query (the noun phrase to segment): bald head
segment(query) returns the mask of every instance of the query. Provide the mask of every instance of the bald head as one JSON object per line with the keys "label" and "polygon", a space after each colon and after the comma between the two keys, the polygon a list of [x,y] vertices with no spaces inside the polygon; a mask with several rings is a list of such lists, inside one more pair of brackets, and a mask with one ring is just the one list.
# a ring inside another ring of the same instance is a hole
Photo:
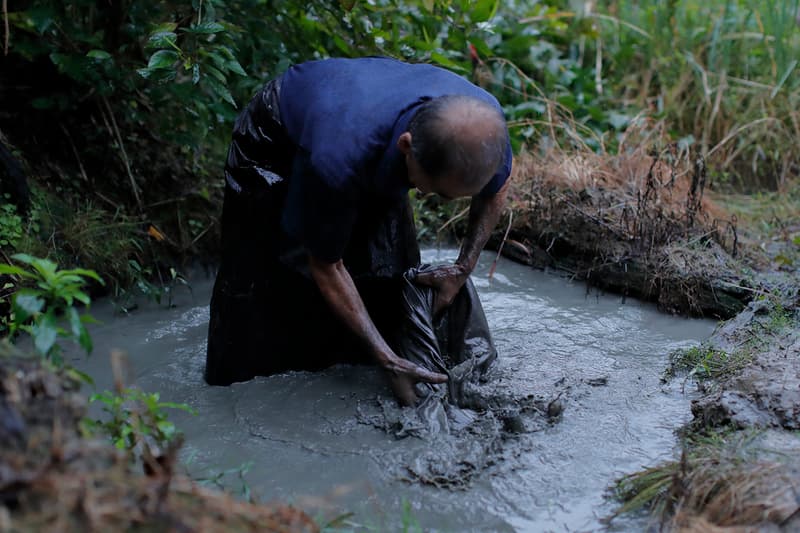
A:
{"label": "bald head", "polygon": [[458,179],[465,189],[478,191],[491,179],[503,162],[506,149],[507,137],[506,124],[501,112],[489,103],[472,97],[462,96],[443,96],[424,103],[410,121],[408,129],[411,135],[411,153],[424,172],[435,180],[447,177]]}

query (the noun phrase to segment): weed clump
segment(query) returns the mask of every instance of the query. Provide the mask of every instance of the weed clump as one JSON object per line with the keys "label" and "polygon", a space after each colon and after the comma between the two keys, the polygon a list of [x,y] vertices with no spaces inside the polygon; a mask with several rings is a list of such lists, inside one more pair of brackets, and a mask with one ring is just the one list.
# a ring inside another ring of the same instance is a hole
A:
{"label": "weed clump", "polygon": [[795,496],[800,488],[800,465],[791,455],[767,454],[762,451],[763,441],[758,433],[724,430],[701,436],[696,434],[689,437],[679,460],[666,462],[621,478],[613,489],[614,495],[622,504],[614,517],[640,509],[648,509],[664,531],[711,531],[713,527],[765,527],[769,525],[785,526],[795,519],[794,526],[800,525],[796,518],[800,510],[800,504]]}

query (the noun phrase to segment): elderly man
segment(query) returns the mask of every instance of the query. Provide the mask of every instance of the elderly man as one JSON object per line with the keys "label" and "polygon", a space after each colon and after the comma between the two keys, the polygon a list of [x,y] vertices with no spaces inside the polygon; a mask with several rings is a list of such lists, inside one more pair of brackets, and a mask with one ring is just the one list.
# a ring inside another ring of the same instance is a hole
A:
{"label": "elderly man", "polygon": [[419,276],[416,282],[435,288],[437,312],[449,305],[472,271],[503,206],[512,158],[505,121],[495,98],[457,75],[431,65],[409,64],[386,58],[316,60],[292,67],[283,76],[266,84],[237,119],[226,165],[226,188],[222,219],[222,261],[213,292],[205,378],[209,384],[224,385],[282,371],[323,368],[339,362],[358,363],[374,362],[385,369],[398,396],[416,382],[443,383],[448,377],[416,365],[398,356],[392,346],[401,307],[398,279],[406,270],[419,264],[419,253],[407,192],[411,187],[447,198],[472,197],[467,234],[455,264],[438,267]]}

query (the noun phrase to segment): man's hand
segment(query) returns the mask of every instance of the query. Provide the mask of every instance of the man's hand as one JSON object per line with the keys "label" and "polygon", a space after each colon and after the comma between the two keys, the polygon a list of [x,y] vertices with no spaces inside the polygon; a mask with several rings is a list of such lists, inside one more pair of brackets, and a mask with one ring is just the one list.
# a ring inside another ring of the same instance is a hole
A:
{"label": "man's hand", "polygon": [[435,267],[418,274],[415,280],[415,283],[433,288],[436,292],[433,311],[435,316],[439,315],[443,310],[451,304],[469,276],[469,272],[467,268],[459,264],[445,265]]}
{"label": "man's hand", "polygon": [[392,354],[392,357],[380,363],[389,376],[391,387],[401,404],[405,406],[412,406],[417,402],[417,398],[414,385],[418,382],[430,383],[435,384],[445,383],[448,379],[446,375],[430,371],[409,361]]}
{"label": "man's hand", "polygon": [[395,393],[403,405],[413,405],[416,400],[414,386],[416,382],[435,383],[444,383],[448,379],[446,375],[430,371],[397,356],[391,349],[380,334],[372,321],[352,280],[341,260],[334,263],[327,263],[309,256],[309,265],[311,273],[323,297],[336,315],[343,321],[352,332],[362,339],[376,361],[388,374]]}

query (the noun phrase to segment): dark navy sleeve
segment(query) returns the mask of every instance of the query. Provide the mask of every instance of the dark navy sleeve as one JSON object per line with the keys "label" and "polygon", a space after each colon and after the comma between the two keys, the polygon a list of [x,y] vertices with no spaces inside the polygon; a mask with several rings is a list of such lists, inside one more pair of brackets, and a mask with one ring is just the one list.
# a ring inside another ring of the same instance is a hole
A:
{"label": "dark navy sleeve", "polygon": [[491,196],[499,192],[510,176],[512,165],[513,156],[510,142],[508,142],[506,149],[505,158],[504,162],[497,172],[480,192],[479,195],[484,197]]}
{"label": "dark navy sleeve", "polygon": [[314,169],[307,155],[301,154],[296,156],[282,219],[283,230],[298,240],[313,257],[326,262],[333,263],[341,259],[350,237],[357,213],[357,196],[354,187],[350,184],[323,179]]}

